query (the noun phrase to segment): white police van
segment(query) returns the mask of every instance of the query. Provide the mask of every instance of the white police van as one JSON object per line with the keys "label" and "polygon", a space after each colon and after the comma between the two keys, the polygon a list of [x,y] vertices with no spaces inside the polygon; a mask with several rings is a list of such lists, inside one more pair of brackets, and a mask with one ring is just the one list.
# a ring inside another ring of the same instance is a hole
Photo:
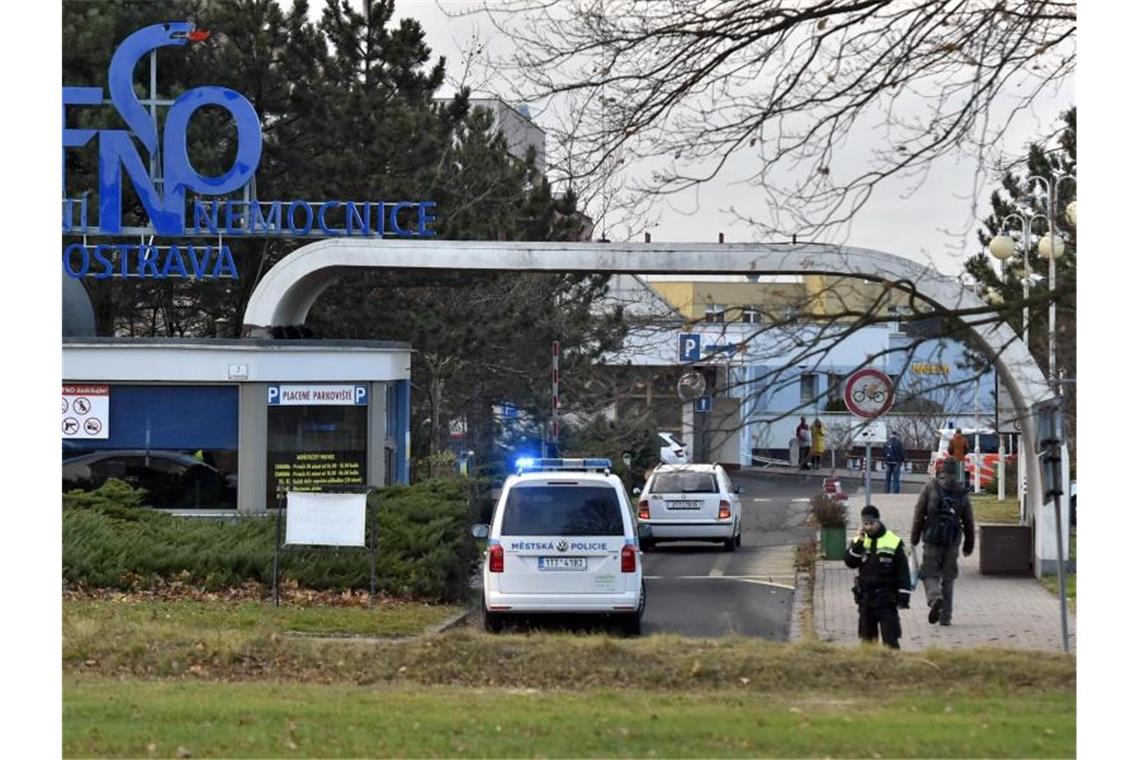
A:
{"label": "white police van", "polygon": [[485,628],[498,633],[510,616],[549,613],[599,614],[619,620],[625,633],[639,635],[646,601],[636,519],[622,481],[610,472],[611,462],[606,459],[526,459],[518,461],[519,473],[506,479],[490,524],[473,526],[474,536],[489,539],[483,574]]}

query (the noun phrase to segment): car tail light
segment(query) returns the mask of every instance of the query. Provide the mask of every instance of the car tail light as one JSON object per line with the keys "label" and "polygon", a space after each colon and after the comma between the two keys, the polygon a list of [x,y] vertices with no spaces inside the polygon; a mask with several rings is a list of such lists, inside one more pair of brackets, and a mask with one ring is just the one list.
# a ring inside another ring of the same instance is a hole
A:
{"label": "car tail light", "polygon": [[504,566],[504,552],[501,545],[492,545],[489,551],[489,571],[499,573],[503,572]]}
{"label": "car tail light", "polygon": [[725,500],[721,500],[719,507],[718,519],[728,519],[731,515],[730,510],[730,506],[729,502]]}
{"label": "car tail light", "polygon": [[623,546],[621,553],[621,572],[626,573],[631,573],[636,571],[636,550],[634,546],[628,544]]}
{"label": "car tail light", "polygon": [[638,520],[649,520],[650,518],[649,504],[647,500],[641,500],[638,504]]}

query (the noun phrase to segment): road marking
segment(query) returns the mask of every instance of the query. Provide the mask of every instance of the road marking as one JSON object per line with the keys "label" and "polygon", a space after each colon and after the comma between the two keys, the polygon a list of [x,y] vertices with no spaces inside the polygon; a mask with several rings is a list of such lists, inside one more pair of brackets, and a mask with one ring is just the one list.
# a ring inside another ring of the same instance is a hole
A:
{"label": "road marking", "polygon": [[763,502],[768,503],[774,501],[770,498],[753,497],[753,501],[756,502]]}
{"label": "road marking", "polygon": [[801,503],[808,502],[810,501],[810,497],[805,497],[803,498],[794,498],[790,500],[791,502],[796,503]]}
{"label": "road marking", "polygon": [[723,554],[718,557],[708,574],[711,577],[723,577],[725,574],[725,570],[732,556],[728,554]]}
{"label": "road marking", "polygon": [[739,580],[743,582],[776,587],[788,590],[795,590],[795,586],[756,579],[748,578],[735,578],[735,580]]}

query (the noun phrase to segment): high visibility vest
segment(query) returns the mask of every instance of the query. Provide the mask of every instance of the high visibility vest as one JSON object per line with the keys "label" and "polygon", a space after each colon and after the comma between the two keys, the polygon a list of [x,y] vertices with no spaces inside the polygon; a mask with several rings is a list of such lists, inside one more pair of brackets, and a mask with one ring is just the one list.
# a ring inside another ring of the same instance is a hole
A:
{"label": "high visibility vest", "polygon": [[[877,553],[882,554],[893,555],[900,544],[901,540],[898,535],[887,529],[883,535],[873,540],[877,541]],[[863,540],[864,546],[864,552],[869,552],[873,538],[865,535]]]}

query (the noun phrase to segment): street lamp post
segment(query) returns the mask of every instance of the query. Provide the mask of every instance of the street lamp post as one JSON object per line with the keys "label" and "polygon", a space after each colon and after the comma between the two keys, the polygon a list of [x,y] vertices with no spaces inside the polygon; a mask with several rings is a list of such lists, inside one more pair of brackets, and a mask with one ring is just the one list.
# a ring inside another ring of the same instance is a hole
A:
{"label": "street lamp post", "polygon": [[[1043,215],[1018,212],[1006,216],[1001,223],[1002,234],[994,236],[990,241],[988,246],[992,255],[999,260],[1003,282],[1005,275],[1005,262],[1016,253],[1018,246],[1012,238],[1004,234],[1004,230],[1011,225],[1011,220],[1020,226],[1022,266],[1021,277],[1023,287],[1022,340],[1028,351],[1029,341],[1029,296],[1030,274],[1029,261],[1031,226],[1034,221],[1045,220]],[[998,462],[999,478],[999,500],[1004,499],[1004,472],[1005,456],[1004,443],[999,430],[995,429],[999,440]],[[1018,487],[1019,511],[1022,519],[1026,519],[1025,488],[1025,478],[1020,476]],[[995,412],[999,399],[995,393]],[[1022,471],[1020,456],[1018,472]],[[995,363],[994,371],[996,376],[997,368]]]}
{"label": "street lamp post", "polygon": [[[1049,260],[1049,374],[1048,378],[1050,386],[1060,395],[1060,389],[1056,369],[1056,323],[1055,266],[1056,258],[1063,255],[1065,250],[1064,242],[1056,235],[1055,225],[1057,190],[1066,179],[1076,184],[1076,178],[1071,175],[1063,175],[1054,179],[1034,175],[1027,178],[1032,188],[1038,181],[1045,190],[1048,228],[1048,235],[1040,240],[1038,246],[1039,253]],[[1076,210],[1074,200],[1066,210],[1067,216],[1075,226]]]}

